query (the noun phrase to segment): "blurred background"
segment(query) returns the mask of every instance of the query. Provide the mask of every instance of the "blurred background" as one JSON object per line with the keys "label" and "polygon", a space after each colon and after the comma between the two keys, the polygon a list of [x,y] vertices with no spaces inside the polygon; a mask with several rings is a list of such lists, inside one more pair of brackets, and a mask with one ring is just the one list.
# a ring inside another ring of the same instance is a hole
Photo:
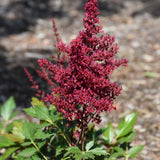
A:
{"label": "blurred background", "polygon": [[[100,23],[103,27],[104,33],[107,34],[115,35],[117,44],[118,43],[120,47],[118,55],[119,58],[124,57],[128,59],[129,61],[128,67],[119,69],[114,72],[112,79],[122,84],[123,88],[122,94],[119,97],[115,103],[118,110],[103,114],[103,126],[109,121],[116,123],[121,118],[130,112],[139,111],[139,118],[136,126],[137,132],[134,144],[146,145],[140,156],[136,160],[160,160],[160,0],[98,0],[100,15]],[[0,0],[0,105],[4,103],[10,96],[14,96],[18,109],[29,107],[31,99],[35,92],[30,87],[31,85],[24,72],[24,67],[27,67],[34,78],[40,85],[44,91],[47,87],[47,86],[43,80],[36,74],[37,63],[37,59],[48,58],[57,51],[53,48],[54,40],[54,36],[51,19],[54,18],[61,38],[67,43],[68,43],[74,38],[83,27],[83,17],[85,0]]]}

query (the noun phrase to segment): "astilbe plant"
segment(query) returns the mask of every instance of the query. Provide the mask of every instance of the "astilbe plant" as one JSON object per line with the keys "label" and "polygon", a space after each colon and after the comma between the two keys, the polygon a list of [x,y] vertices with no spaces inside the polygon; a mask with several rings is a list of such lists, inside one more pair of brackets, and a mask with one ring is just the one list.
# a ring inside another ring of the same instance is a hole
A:
{"label": "astilbe plant", "polygon": [[[77,37],[71,41],[69,45],[64,44],[62,40],[59,39],[54,21],[53,22],[53,26],[55,34],[57,41],[58,56],[57,57],[57,63],[53,64],[52,62],[45,59],[38,60],[38,64],[42,70],[37,72],[41,75],[40,76],[47,80],[49,85],[52,87],[52,92],[45,97],[45,101],[50,102],[50,104],[55,105],[59,112],[66,118],[70,121],[75,120],[77,121],[77,125],[80,129],[80,138],[83,139],[84,134],[88,127],[89,122],[101,123],[100,113],[106,111],[110,111],[117,108],[113,104],[114,99],[121,93],[122,87],[118,83],[110,81],[110,76],[113,72],[116,69],[122,65],[126,67],[127,60],[122,58],[120,61],[115,58],[119,48],[115,42],[115,38],[109,35],[101,35],[102,28],[99,24],[97,0],[89,0],[85,7],[86,13],[83,19],[84,25],[84,29],[80,31]],[[66,60],[68,64],[66,68],[64,68],[64,63]],[[53,86],[54,82],[58,83],[57,87]],[[39,89],[37,93],[40,93]]]}

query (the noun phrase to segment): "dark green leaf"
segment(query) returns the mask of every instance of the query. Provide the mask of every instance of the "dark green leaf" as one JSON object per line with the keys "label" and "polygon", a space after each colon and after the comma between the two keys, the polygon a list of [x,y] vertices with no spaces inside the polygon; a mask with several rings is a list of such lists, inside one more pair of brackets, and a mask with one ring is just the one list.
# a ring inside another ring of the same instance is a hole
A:
{"label": "dark green leaf", "polygon": [[64,148],[58,148],[57,146],[56,151],[56,156],[61,155],[62,155],[62,150],[63,152]]}
{"label": "dark green leaf", "polygon": [[26,157],[30,157],[37,151],[36,148],[32,147],[28,148],[27,148],[21,151],[18,155],[21,156]]}
{"label": "dark green leaf", "polygon": [[125,117],[123,119],[119,124],[117,128],[117,138],[119,138],[126,135],[130,132],[131,132],[137,119],[138,112],[128,115]]}
{"label": "dark green leaf", "polygon": [[129,151],[128,154],[129,158],[133,158],[137,156],[142,150],[144,146],[143,145],[139,145],[139,146],[132,147]]}
{"label": "dark green leaf", "polygon": [[113,151],[114,150],[119,153],[121,153],[121,155],[125,156],[125,150],[124,152],[123,148],[119,147],[115,146],[117,147],[113,147]]}
{"label": "dark green leaf", "polygon": [[111,144],[114,138],[114,129],[111,122],[108,124],[106,131],[102,134],[105,136],[103,138],[106,142],[107,140],[107,143]]}
{"label": "dark green leaf", "polygon": [[73,147],[70,147],[67,149],[69,153],[73,153],[74,154],[83,152],[76,146],[71,146]]}
{"label": "dark green leaf", "polygon": [[94,157],[93,153],[89,152],[85,152],[87,153],[75,154],[74,156],[75,160],[83,160],[90,159],[94,159],[95,155]]}
{"label": "dark green leaf", "polygon": [[93,147],[94,143],[94,141],[91,141],[87,143],[86,146],[86,151],[88,151]]}
{"label": "dark green leaf", "polygon": [[46,143],[46,140],[38,142],[37,143],[38,148],[39,148],[43,147]]}
{"label": "dark green leaf", "polygon": [[0,109],[1,115],[3,118],[3,119],[7,121],[7,119],[8,121],[10,117],[13,110],[15,109],[16,105],[13,97],[10,97],[1,107]]}
{"label": "dark green leaf", "polygon": [[135,135],[136,131],[137,130],[134,130],[130,133],[128,133],[130,134],[124,137],[119,138],[116,143],[116,144],[119,143],[124,143],[122,142],[130,143],[133,139]]}
{"label": "dark green leaf", "polygon": [[121,156],[124,157],[125,157],[125,152],[122,148],[115,146],[117,147],[113,147],[112,150],[113,152],[109,158],[109,160],[112,160],[113,158],[117,158]]}
{"label": "dark green leaf", "polygon": [[50,143],[52,143],[53,141],[53,144],[56,137],[58,136],[56,134],[54,135],[50,138]]}
{"label": "dark green leaf", "polygon": [[[109,158],[109,160],[112,160],[114,158],[119,158],[117,157],[124,156],[119,152],[115,152],[117,153],[113,153]],[[118,159],[116,159],[116,160],[117,160]]]}
{"label": "dark green leaf", "polygon": [[13,122],[11,123],[9,123],[6,128],[6,133],[11,132],[13,128]]}
{"label": "dark green leaf", "polygon": [[93,140],[95,142],[99,140],[100,136],[101,134],[102,136],[102,134],[105,130],[106,129],[102,128],[97,130],[93,129],[93,131],[88,133],[88,138],[89,136],[90,140]]}
{"label": "dark green leaf", "polygon": [[49,111],[49,115],[51,120],[53,121],[51,122],[56,122],[56,121],[61,119],[62,117],[58,114],[56,109],[54,107],[53,109]]}
{"label": "dark green leaf", "polygon": [[82,152],[77,146],[73,146],[68,148],[66,153],[65,153],[64,157],[66,157],[71,154],[82,154]]}

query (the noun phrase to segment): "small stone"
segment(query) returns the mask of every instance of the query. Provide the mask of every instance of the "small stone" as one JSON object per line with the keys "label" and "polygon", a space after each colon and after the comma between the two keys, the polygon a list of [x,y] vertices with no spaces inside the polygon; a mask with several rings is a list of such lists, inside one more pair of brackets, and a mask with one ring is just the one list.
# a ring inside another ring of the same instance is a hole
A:
{"label": "small stone", "polygon": [[146,131],[146,129],[144,127],[143,129],[141,125],[135,125],[135,129],[142,133]]}
{"label": "small stone", "polygon": [[127,107],[132,110],[136,107],[132,104],[128,104]]}
{"label": "small stone", "polygon": [[145,55],[142,56],[143,60],[146,62],[153,62],[154,59],[153,56],[145,54]]}
{"label": "small stone", "polygon": [[112,26],[110,27],[103,27],[104,34],[105,33],[107,33],[112,32],[116,30],[116,27]]}
{"label": "small stone", "polygon": [[131,45],[133,48],[138,48],[140,45],[141,44],[137,41],[133,41],[132,40]]}
{"label": "small stone", "polygon": [[159,48],[156,52],[157,55],[160,55],[160,50]]}

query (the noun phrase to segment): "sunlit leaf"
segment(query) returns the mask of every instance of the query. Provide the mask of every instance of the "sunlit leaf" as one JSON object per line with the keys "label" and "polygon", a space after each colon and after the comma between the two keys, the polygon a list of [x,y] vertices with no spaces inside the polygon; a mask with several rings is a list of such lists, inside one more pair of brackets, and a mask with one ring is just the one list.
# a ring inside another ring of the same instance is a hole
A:
{"label": "sunlit leaf", "polygon": [[3,118],[3,119],[7,121],[7,119],[8,121],[10,117],[13,110],[15,109],[16,105],[13,97],[10,97],[1,107],[0,109],[1,115]]}
{"label": "sunlit leaf", "polygon": [[46,106],[43,101],[42,101],[35,97],[32,97],[32,101],[31,102],[32,106],[42,106],[46,107]]}
{"label": "sunlit leaf", "polygon": [[124,142],[128,143],[132,141],[135,135],[136,131],[137,130],[134,130],[130,133],[128,133],[130,134],[124,137],[119,138],[116,143],[120,143]]}
{"label": "sunlit leaf", "polygon": [[129,158],[133,158],[137,156],[142,150],[144,146],[143,145],[139,145],[139,146],[132,147],[129,151],[128,154]]}
{"label": "sunlit leaf", "polygon": [[2,148],[14,145],[15,143],[13,141],[2,135],[0,135],[0,148]]}
{"label": "sunlit leaf", "polygon": [[101,156],[102,155],[107,155],[108,153],[107,154],[107,149],[99,148],[95,148],[91,150],[88,151],[91,152],[95,155]]}
{"label": "sunlit leaf", "polygon": [[87,143],[86,146],[86,151],[88,151],[93,147],[94,143],[94,141],[91,141]]}
{"label": "sunlit leaf", "polygon": [[117,138],[119,138],[126,135],[130,132],[131,132],[137,119],[138,113],[137,111],[136,113],[135,113],[128,115],[125,117],[123,119],[119,124],[117,128]]}
{"label": "sunlit leaf", "polygon": [[12,133],[16,136],[20,137],[22,141],[22,143],[25,138],[22,132],[23,124],[23,123],[18,121],[14,121],[13,124],[13,128]]}
{"label": "sunlit leaf", "polygon": [[111,122],[110,122],[107,127],[107,128],[103,134],[104,136],[103,138],[106,142],[107,140],[107,143],[111,144],[114,138],[115,134],[114,133],[114,129]]}

